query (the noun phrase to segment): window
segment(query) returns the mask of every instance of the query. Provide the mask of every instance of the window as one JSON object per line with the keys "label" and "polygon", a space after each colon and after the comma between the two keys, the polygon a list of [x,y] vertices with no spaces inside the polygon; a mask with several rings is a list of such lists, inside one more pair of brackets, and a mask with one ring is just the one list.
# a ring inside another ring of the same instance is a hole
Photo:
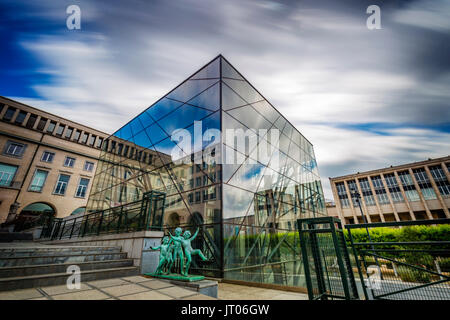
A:
{"label": "window", "polygon": [[412,179],[408,171],[403,171],[398,173],[399,178],[403,186],[406,196],[406,197],[410,202],[415,201],[419,201],[420,199],[419,195],[414,184]]}
{"label": "window", "polygon": [[359,181],[362,193],[362,195],[367,206],[372,206],[376,205],[371,188],[369,183],[368,178],[360,178]]}
{"label": "window", "polygon": [[450,194],[450,185],[445,174],[445,173],[440,165],[436,165],[438,166],[432,166],[429,168],[435,182],[442,196],[449,196]]}
{"label": "window", "polygon": [[209,190],[206,189],[202,190],[203,196],[203,202],[207,202],[208,200],[208,191]]}
{"label": "window", "polygon": [[56,131],[56,135],[58,136],[62,136],[65,126],[66,125],[60,124],[59,125]]}
{"label": "window", "polygon": [[348,208],[350,205],[346,191],[345,185],[344,182],[339,182],[341,183],[336,183],[336,186],[338,194],[342,208]]}
{"label": "window", "polygon": [[354,195],[353,197],[352,190],[357,191],[356,181],[354,180],[349,180],[348,182],[347,180],[348,188],[349,188],[352,199],[353,205],[354,207],[358,207],[357,199]]}
{"label": "window", "polygon": [[101,148],[101,146],[103,142],[103,138],[101,138],[99,137],[97,141],[96,147],[99,148]]}
{"label": "window", "polygon": [[96,136],[95,135],[91,135],[91,137],[89,139],[89,144],[90,146],[94,146],[95,140],[96,140]]}
{"label": "window", "polygon": [[3,117],[3,120],[7,121],[11,121],[11,120],[13,117],[17,109],[13,107],[8,107],[8,108],[5,113]]}
{"label": "window", "polygon": [[198,187],[202,185],[202,181],[201,177],[196,177],[196,187]]}
{"label": "window", "polygon": [[7,186],[7,187],[11,186],[14,177],[18,167],[16,166],[9,165],[0,163],[0,186]]}
{"label": "window", "polygon": [[196,193],[195,191],[195,201],[196,203],[200,203],[201,201],[201,194],[198,190]]}
{"label": "window", "polygon": [[55,154],[55,153],[47,151],[44,151],[42,155],[41,161],[51,163],[53,161]]}
{"label": "window", "polygon": [[75,134],[74,132],[73,140],[78,141],[80,137],[81,132],[80,131],[75,129]]}
{"label": "window", "polygon": [[191,205],[193,202],[193,193],[189,193],[191,194],[188,194],[188,200]]}
{"label": "window", "polygon": [[65,138],[70,139],[70,138],[72,135],[74,129],[70,127],[68,127],[65,134]]}
{"label": "window", "polygon": [[70,179],[70,175],[60,174],[58,178],[58,180],[55,187],[54,194],[60,195],[64,195],[66,191],[68,183]]}
{"label": "window", "polygon": [[378,202],[381,204],[389,204],[389,199],[386,193],[383,182],[380,176],[375,176],[371,178],[375,191],[375,193],[378,199]]}
{"label": "window", "polygon": [[26,126],[27,128],[31,129],[33,128],[35,124],[37,119],[37,115],[31,114],[27,121]]}
{"label": "window", "polygon": [[11,141],[7,141],[4,152],[4,154],[15,157],[21,157],[25,151],[26,145],[18,143]]}
{"label": "window", "polygon": [[80,143],[86,144],[88,137],[89,134],[85,132],[84,132],[80,141]]}
{"label": "window", "polygon": [[427,174],[424,168],[416,168],[418,169],[413,169],[413,172],[419,186],[426,201],[427,200],[432,200],[437,198],[436,194],[431,184]]}
{"label": "window", "polygon": [[18,115],[15,120],[15,123],[18,124],[22,124],[24,121],[27,114],[28,113],[24,111],[20,111]]}
{"label": "window", "polygon": [[391,174],[386,174],[384,177],[388,188],[392,198],[393,202],[402,202],[404,201],[400,188],[397,183],[397,181],[394,173],[389,173]]}
{"label": "window", "polygon": [[56,126],[56,122],[52,121],[49,124],[48,128],[47,126],[47,132],[49,133],[53,133],[54,130]]}
{"label": "window", "polygon": [[84,166],[84,170],[87,171],[91,171],[89,172],[93,171],[94,165],[94,163],[89,161],[86,161]]}
{"label": "window", "polygon": [[129,150],[129,146],[127,145],[126,144],[124,149],[123,156],[126,157],[127,157]]}
{"label": "window", "polygon": [[29,191],[40,192],[42,192],[43,187],[49,172],[42,170],[40,170],[39,169],[35,171],[31,184],[29,188]]}
{"label": "window", "polygon": [[216,187],[212,187],[214,188],[210,188],[210,192],[209,197],[211,199],[216,199],[217,194]]}
{"label": "window", "polygon": [[40,131],[43,131],[44,129],[48,119],[44,118],[41,117],[38,124],[36,129]]}
{"label": "window", "polygon": [[84,198],[86,195],[88,185],[90,180],[85,178],[80,178],[80,179],[76,192],[76,197]]}
{"label": "window", "polygon": [[66,156],[64,163],[64,166],[69,167],[73,167],[75,163],[75,160],[77,159],[70,157]]}

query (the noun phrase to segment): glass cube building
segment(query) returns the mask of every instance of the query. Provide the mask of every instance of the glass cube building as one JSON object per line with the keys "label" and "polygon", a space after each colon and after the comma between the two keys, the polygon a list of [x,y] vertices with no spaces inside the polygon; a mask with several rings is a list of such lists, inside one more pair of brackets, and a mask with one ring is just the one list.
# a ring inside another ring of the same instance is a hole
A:
{"label": "glass cube building", "polygon": [[206,65],[105,140],[87,207],[89,212],[118,210],[131,213],[138,207],[143,209],[143,202],[155,201],[159,214],[155,219],[166,233],[179,226],[192,232],[199,228],[199,234],[192,246],[202,250],[209,261],[193,260],[191,273],[236,280],[294,286],[304,286],[301,254],[296,219],[325,215],[325,204],[313,148],[310,142],[259,93],[223,56],[219,55]]}

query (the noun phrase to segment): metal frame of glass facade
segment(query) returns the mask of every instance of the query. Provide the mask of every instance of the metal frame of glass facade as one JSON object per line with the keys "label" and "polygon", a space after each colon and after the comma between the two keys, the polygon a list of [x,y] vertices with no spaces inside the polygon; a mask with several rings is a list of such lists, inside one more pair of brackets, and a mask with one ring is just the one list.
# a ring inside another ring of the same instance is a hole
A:
{"label": "metal frame of glass facade", "polygon": [[[297,219],[326,215],[323,193],[312,145],[220,54],[206,65],[105,140],[87,206],[87,212],[101,211],[120,206],[125,209],[139,201],[149,190],[165,193],[164,228],[171,231],[178,225],[193,231],[199,226],[200,232],[193,246],[201,249],[209,260],[205,262],[194,259],[191,270],[205,275],[237,280],[295,286],[304,286],[301,255],[296,223]],[[172,141],[171,134],[182,127],[188,132],[193,148],[180,147],[180,141]],[[225,132],[230,129],[243,133],[245,149],[237,148],[240,134],[232,140],[224,139]],[[220,139],[206,135],[214,128],[222,134]],[[270,134],[276,128],[280,138],[274,139]],[[234,162],[228,163],[224,157],[233,154]],[[259,158],[262,149],[266,154]],[[267,149],[259,148],[264,144]]]}

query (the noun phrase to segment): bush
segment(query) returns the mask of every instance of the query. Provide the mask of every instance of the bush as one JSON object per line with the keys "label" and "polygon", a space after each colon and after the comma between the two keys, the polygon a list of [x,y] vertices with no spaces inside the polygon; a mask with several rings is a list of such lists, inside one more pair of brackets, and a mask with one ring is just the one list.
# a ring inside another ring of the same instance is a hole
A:
{"label": "bush", "polygon": [[431,282],[431,275],[430,273],[411,268],[411,267],[402,266],[398,266],[397,270],[399,275],[402,280],[403,281],[408,282],[412,282],[427,283]]}

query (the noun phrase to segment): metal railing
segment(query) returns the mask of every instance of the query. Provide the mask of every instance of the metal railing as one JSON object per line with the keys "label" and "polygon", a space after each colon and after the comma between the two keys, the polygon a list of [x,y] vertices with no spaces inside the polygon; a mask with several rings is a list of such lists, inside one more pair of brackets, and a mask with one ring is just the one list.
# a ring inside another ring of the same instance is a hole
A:
{"label": "metal railing", "polygon": [[84,216],[65,219],[61,218],[56,218],[46,225],[44,227],[41,234],[41,238],[45,238],[53,240],[60,239],[65,239],[104,234],[111,234],[147,230],[162,230],[165,201],[165,194],[153,191],[144,196],[142,200],[130,203],[104,210],[83,215]]}
{"label": "metal railing", "polygon": [[[450,225],[450,219],[437,219],[433,220],[375,223],[347,225],[348,236],[355,258],[356,264],[366,299],[413,300],[450,300],[450,242],[446,239],[450,237],[450,231],[443,231],[438,235],[436,230],[434,237],[430,236],[425,241],[423,237],[427,227],[431,225]],[[398,241],[394,240],[386,242],[381,242],[378,236],[385,227],[398,227],[405,228],[402,232],[407,235],[405,241]],[[372,242],[366,241],[356,242],[353,230],[366,227],[372,236]]]}

